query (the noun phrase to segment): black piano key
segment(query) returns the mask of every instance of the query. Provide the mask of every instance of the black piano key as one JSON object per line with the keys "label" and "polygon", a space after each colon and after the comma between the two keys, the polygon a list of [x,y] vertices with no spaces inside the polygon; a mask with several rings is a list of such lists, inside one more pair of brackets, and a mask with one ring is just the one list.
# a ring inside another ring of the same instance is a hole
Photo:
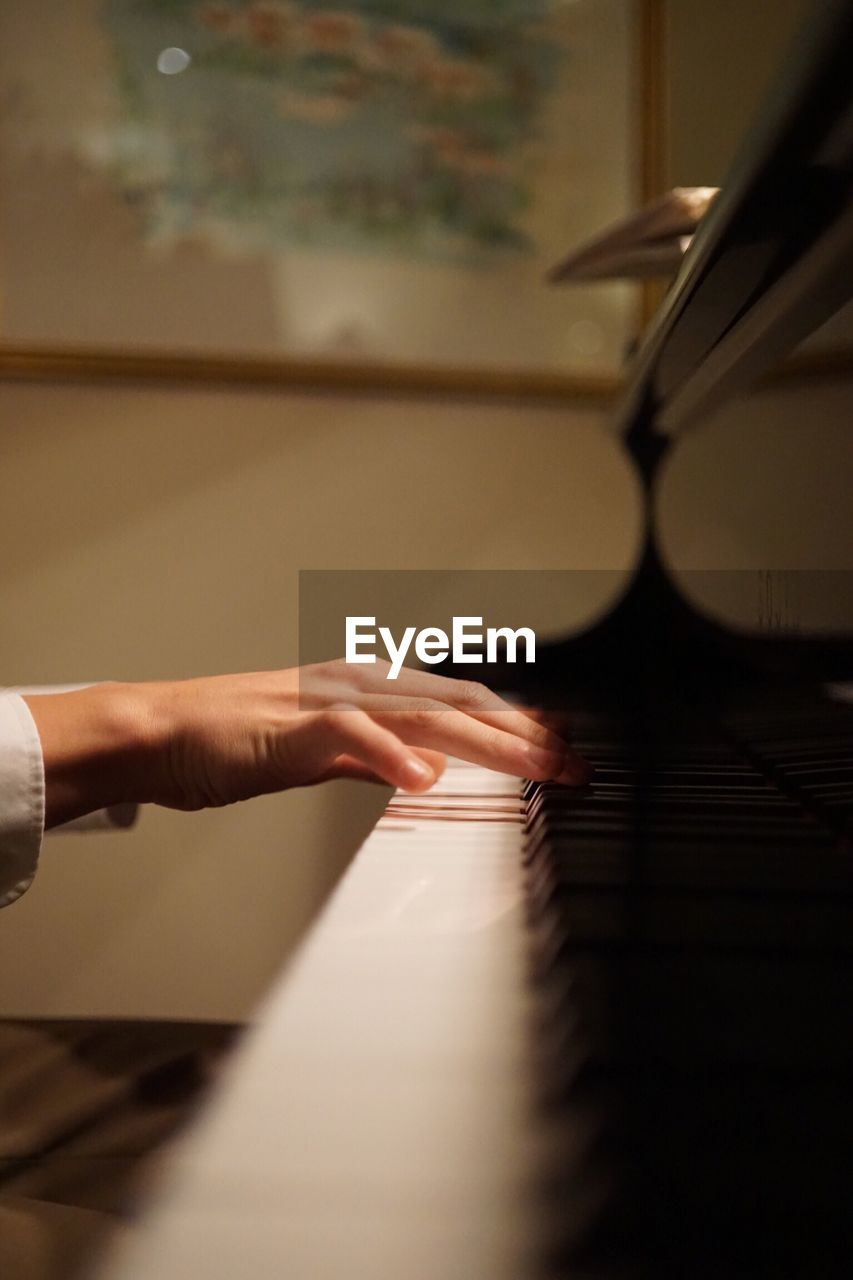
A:
{"label": "black piano key", "polygon": [[785,899],[748,895],[639,888],[635,891],[581,887],[566,895],[540,924],[544,944],[558,947],[560,956],[582,947],[616,948],[634,953],[641,951],[706,949],[752,953],[767,951],[783,954],[807,952],[849,953],[853,958],[853,897],[841,901],[832,898],[800,900],[795,894]]}
{"label": "black piano key", "polygon": [[669,849],[664,843],[645,851],[641,857],[623,838],[578,845],[570,840],[553,858],[549,854],[531,860],[530,893],[552,897],[591,887],[630,889],[650,884],[659,888],[768,894],[768,884],[773,884],[772,896],[853,894],[850,854],[838,848],[830,836],[825,845],[801,844],[781,846],[772,841],[762,845],[727,842],[723,850],[698,842],[687,848],[675,841]]}
{"label": "black piano key", "polygon": [[549,1087],[551,1100],[569,1098],[579,1069],[608,1080],[641,1071],[672,1076],[689,1070],[698,1080],[723,1072],[763,1067],[770,1076],[800,1072],[846,1078],[853,1070],[853,1027],[839,1015],[853,1001],[853,966],[839,966],[831,956],[816,954],[781,958],[774,954],[742,954],[698,950],[678,955],[666,952],[619,955],[596,949],[580,949],[550,972],[537,1001],[541,1047],[551,1055]]}

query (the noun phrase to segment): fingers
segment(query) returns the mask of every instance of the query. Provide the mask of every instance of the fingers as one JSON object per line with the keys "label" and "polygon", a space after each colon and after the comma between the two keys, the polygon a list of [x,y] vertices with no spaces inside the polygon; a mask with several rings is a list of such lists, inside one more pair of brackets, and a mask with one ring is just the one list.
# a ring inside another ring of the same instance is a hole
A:
{"label": "fingers", "polygon": [[520,708],[526,716],[549,729],[564,741],[570,741],[572,726],[571,716],[567,712],[560,710],[554,710],[528,706]]}
{"label": "fingers", "polygon": [[398,679],[398,695],[437,701],[493,727],[521,738],[545,750],[562,751],[566,740],[554,731],[554,726],[529,714],[526,710],[512,705],[481,683],[436,676],[425,672],[411,671]]}
{"label": "fingers", "polygon": [[372,719],[390,729],[406,743],[455,755],[476,764],[499,771],[537,780],[556,779],[576,786],[588,780],[590,772],[585,762],[557,737],[549,736],[546,747],[437,701],[388,696],[367,698],[362,704]]}
{"label": "fingers", "polygon": [[417,755],[433,770],[436,780],[444,773],[447,763],[447,756],[442,752],[433,750],[426,748],[415,748]]}
{"label": "fingers", "polygon": [[342,756],[354,759],[363,769],[359,776],[371,775],[393,786],[409,791],[424,791],[436,780],[433,768],[412,747],[405,744],[391,731],[373,720],[363,711],[350,705],[337,705],[307,716],[296,725],[290,724],[282,736],[278,751],[282,786],[297,785],[332,776],[336,761]]}
{"label": "fingers", "polygon": [[572,786],[587,783],[592,771],[583,758],[566,744],[567,723],[565,717],[555,719],[546,714],[513,707],[482,684],[404,668],[395,682],[386,680],[389,664],[379,661],[368,669],[335,662],[302,670],[301,690],[305,696],[302,706],[319,708],[332,700],[357,707],[410,746],[447,752],[488,768],[538,780],[557,779]]}
{"label": "fingers", "polygon": [[[355,757],[342,754],[335,759],[327,772],[313,780],[317,783],[334,779],[353,779],[388,785],[385,779],[370,769]],[[427,750],[415,749],[415,754],[431,768],[433,775],[433,782],[437,781],[446,768],[446,758],[443,754]]]}
{"label": "fingers", "polygon": [[325,773],[319,775],[311,780],[310,785],[313,785],[335,780],[354,780],[367,782],[384,786],[390,785],[385,779],[352,757],[341,755],[336,759]]}
{"label": "fingers", "polygon": [[303,707],[316,707],[332,700],[352,703],[371,713],[374,698],[417,699],[442,704],[547,750],[558,752],[564,750],[565,740],[566,720],[552,722],[541,713],[514,707],[481,683],[445,677],[404,667],[395,681],[386,680],[389,663],[378,661],[368,669],[339,663],[304,670],[300,686]]}

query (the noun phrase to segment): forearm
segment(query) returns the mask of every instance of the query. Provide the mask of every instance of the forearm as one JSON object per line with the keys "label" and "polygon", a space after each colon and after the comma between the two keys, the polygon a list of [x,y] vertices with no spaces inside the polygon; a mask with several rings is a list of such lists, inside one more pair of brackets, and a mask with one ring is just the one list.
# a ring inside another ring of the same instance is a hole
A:
{"label": "forearm", "polygon": [[407,672],[390,693],[383,671],[353,674],[345,663],[335,662],[309,668],[135,684],[100,684],[71,692],[25,695],[41,741],[45,779],[45,827],[53,827],[102,808],[151,802],[183,810],[220,806],[263,794],[342,777],[369,779],[412,790],[426,790],[441,772],[447,751],[483,766],[525,777],[580,785],[589,780],[589,768],[562,738],[482,686],[415,671]]}
{"label": "forearm", "polygon": [[45,785],[45,828],[51,828],[97,810],[120,804],[146,802],[154,750],[151,718],[141,685],[106,683],[71,692],[52,694],[29,694],[24,697],[39,733],[44,761]]}

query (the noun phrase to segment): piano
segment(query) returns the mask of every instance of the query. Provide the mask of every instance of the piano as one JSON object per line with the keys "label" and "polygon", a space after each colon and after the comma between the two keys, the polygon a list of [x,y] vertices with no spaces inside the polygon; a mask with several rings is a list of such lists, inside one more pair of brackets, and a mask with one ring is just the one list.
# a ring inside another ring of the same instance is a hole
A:
{"label": "piano", "polygon": [[653,497],[661,458],[702,415],[759,378],[853,293],[853,5],[827,0],[807,26],[630,367],[628,389],[614,421],[646,486],[648,521],[645,549],[627,591],[603,622],[544,653],[523,696],[572,710],[577,744],[597,770],[586,790],[523,783],[456,762],[428,796],[394,796],[227,1069],[217,1096],[177,1149],[139,1225],[104,1266],[110,1280],[234,1279],[531,1280],[657,1277],[845,1277],[853,1273],[853,652],[851,639],[735,634],[701,616],[675,590],[654,538]]}

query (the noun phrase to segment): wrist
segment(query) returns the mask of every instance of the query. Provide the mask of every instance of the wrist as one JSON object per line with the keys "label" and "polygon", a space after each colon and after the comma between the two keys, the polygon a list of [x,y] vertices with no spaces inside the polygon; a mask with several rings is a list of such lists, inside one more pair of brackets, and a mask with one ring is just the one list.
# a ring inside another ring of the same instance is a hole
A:
{"label": "wrist", "polygon": [[45,776],[45,827],[52,827],[95,810],[123,804],[144,802],[149,798],[157,755],[157,731],[144,685],[106,683],[67,693],[26,695],[25,699],[36,725],[41,742]]}

